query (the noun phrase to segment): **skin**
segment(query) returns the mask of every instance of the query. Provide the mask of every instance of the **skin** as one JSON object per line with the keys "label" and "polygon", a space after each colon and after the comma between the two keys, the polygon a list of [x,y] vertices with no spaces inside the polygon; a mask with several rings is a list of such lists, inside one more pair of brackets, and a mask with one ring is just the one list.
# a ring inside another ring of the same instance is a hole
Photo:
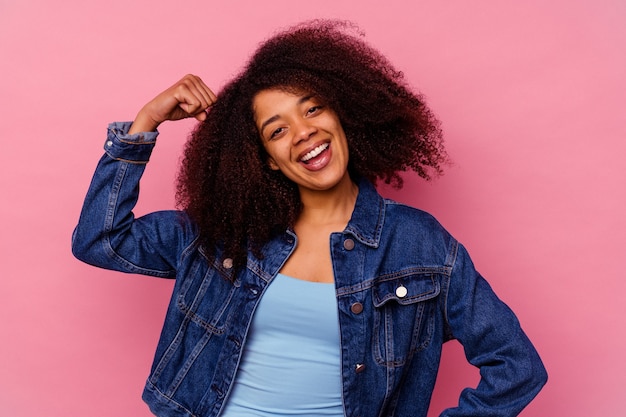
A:
{"label": "skin", "polygon": [[152,131],[156,130],[159,125],[165,121],[170,120],[178,120],[186,118],[193,117],[202,122],[206,117],[206,109],[216,101],[216,96],[208,86],[198,77],[194,75],[188,74],[176,83],[146,104],[138,113],[129,131],[129,134]]}
{"label": "skin", "polygon": [[[334,111],[305,93],[296,94],[274,89],[260,91],[254,98],[253,105],[257,127],[264,147],[269,155],[268,165],[273,169],[278,170],[298,185],[303,209],[294,227],[298,240],[298,245],[281,270],[283,274],[310,281],[334,282],[328,235],[345,229],[355,205],[358,188],[351,180],[347,170],[349,154],[346,137],[340,122]],[[316,154],[320,149],[324,149],[319,155],[307,161],[302,160],[305,155]]]}
{"label": "skin", "polygon": [[[331,283],[334,279],[329,243],[329,234],[344,230],[352,214],[359,188],[351,180],[347,170],[349,154],[347,142],[341,123],[334,111],[305,93],[295,94],[276,89],[260,91],[254,98],[253,107],[261,141],[269,156],[268,163],[271,169],[279,170],[288,178],[296,183],[299,188],[303,209],[294,226],[298,241],[296,248],[281,270],[282,274],[309,281]],[[206,109],[218,99],[208,86],[196,75],[187,75],[147,103],[138,113],[129,131],[130,134],[156,130],[162,122],[193,117],[200,121],[206,119]],[[307,160],[306,154],[316,156]]]}

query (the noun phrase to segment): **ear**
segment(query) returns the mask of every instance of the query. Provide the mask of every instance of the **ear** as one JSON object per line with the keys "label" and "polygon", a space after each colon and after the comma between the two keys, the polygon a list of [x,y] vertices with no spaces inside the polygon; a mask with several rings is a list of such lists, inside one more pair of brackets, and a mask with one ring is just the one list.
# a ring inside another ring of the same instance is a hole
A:
{"label": "ear", "polygon": [[281,169],[280,168],[272,157],[268,157],[268,158],[267,162],[270,168],[271,169],[276,171]]}

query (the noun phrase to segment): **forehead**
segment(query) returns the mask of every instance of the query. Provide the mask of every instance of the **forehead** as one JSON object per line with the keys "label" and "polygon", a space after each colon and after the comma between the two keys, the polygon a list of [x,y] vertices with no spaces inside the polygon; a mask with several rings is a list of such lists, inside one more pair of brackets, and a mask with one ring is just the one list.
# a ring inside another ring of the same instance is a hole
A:
{"label": "forehead", "polygon": [[252,101],[252,106],[255,118],[258,119],[262,114],[272,113],[270,116],[277,114],[281,111],[286,111],[291,107],[296,106],[314,98],[315,95],[303,90],[283,88],[272,88],[262,90],[255,94]]}

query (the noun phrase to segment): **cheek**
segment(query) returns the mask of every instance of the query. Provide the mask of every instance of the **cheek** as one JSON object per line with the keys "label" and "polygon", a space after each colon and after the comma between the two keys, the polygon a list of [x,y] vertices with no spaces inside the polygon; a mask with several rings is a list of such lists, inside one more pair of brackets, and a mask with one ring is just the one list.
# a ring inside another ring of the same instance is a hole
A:
{"label": "cheek", "polygon": [[272,157],[268,157],[268,158],[267,162],[270,168],[270,169],[275,170],[275,171],[280,169],[276,162]]}

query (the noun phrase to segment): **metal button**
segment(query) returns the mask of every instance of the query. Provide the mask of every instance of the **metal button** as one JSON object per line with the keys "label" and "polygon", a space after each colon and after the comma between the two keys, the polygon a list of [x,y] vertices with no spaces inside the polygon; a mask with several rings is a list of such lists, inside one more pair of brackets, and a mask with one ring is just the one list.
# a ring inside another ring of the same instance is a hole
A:
{"label": "metal button", "polygon": [[363,310],[363,305],[359,302],[355,302],[357,303],[353,303],[350,308],[351,312],[355,314],[360,314]]}
{"label": "metal button", "polygon": [[231,269],[233,266],[233,260],[230,258],[225,258],[222,264],[225,269]]}
{"label": "metal button", "polygon": [[106,144],[107,147],[111,147],[113,144],[114,143],[110,140],[109,139],[106,143]]}
{"label": "metal button", "polygon": [[364,371],[366,366],[364,365],[366,364],[356,364],[355,368],[355,372],[358,373],[360,373]]}
{"label": "metal button", "polygon": [[402,298],[404,298],[408,293],[408,292],[407,288],[401,285],[401,286],[397,288],[395,292],[397,297]]}
{"label": "metal button", "polygon": [[343,245],[345,249],[349,251],[353,249],[355,247],[355,243],[354,240],[350,239],[346,239]]}

